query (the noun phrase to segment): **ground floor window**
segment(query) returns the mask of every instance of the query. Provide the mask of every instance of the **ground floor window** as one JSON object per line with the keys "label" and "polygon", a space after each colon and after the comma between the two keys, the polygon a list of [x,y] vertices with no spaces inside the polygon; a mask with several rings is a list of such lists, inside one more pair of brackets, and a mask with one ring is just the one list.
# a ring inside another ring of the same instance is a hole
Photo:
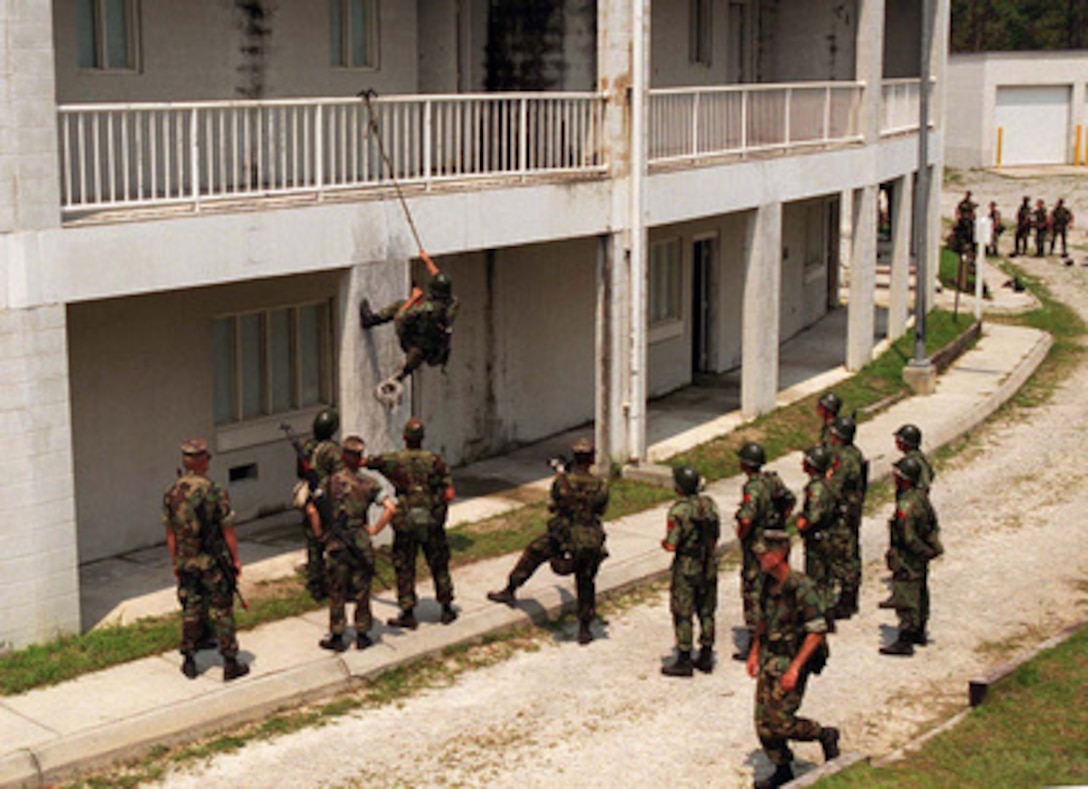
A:
{"label": "ground floor window", "polygon": [[216,425],[225,425],[317,406],[332,401],[332,370],[331,303],[323,302],[219,317],[213,321],[214,393],[214,417]]}

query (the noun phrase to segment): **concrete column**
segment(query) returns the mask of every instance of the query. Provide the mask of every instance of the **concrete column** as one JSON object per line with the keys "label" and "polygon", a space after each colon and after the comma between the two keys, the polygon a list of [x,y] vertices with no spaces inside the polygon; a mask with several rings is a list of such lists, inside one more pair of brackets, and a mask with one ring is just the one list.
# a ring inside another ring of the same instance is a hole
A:
{"label": "concrete column", "polygon": [[859,0],[858,7],[856,78],[865,83],[859,114],[859,129],[866,144],[874,144],[879,140],[883,98],[882,93],[885,15],[885,0]]}
{"label": "concrete column", "polygon": [[851,249],[846,367],[851,370],[858,370],[871,360],[874,343],[875,321],[875,284],[878,196],[878,186],[874,184],[855,190],[853,202],[853,226],[854,230]]}
{"label": "concrete column", "polygon": [[752,417],[773,410],[778,387],[781,289],[782,203],[762,205],[749,217],[745,253],[742,337],[741,408],[743,416]]}
{"label": "concrete column", "polygon": [[892,250],[891,275],[889,297],[888,337],[895,340],[906,331],[906,325],[910,308],[910,293],[911,241],[913,233],[913,175],[905,175],[895,181],[890,209],[891,217]]}
{"label": "concrete column", "polygon": [[602,236],[598,240],[596,327],[595,439],[598,451],[598,470],[605,471],[613,465],[626,463],[630,455],[628,440],[628,384],[630,377],[630,312],[615,309],[614,304],[629,302],[630,296],[628,258],[624,234],[616,233]]}
{"label": "concrete column", "polygon": [[950,0],[935,0],[935,16],[930,63],[930,71],[934,80],[931,98],[930,118],[935,128],[931,135],[930,154],[931,175],[928,206],[928,251],[929,271],[926,303],[931,310],[935,301],[937,276],[939,266],[942,231],[940,198],[945,154],[944,142],[947,126],[944,120],[947,116],[948,76],[948,58],[951,14]]}
{"label": "concrete column", "polygon": [[0,647],[6,644],[18,647],[80,630],[80,609],[77,540],[68,374],[68,351],[65,307],[56,305],[31,309],[0,309],[0,363],[4,384],[0,389],[0,432],[4,447],[0,489],[0,542],[5,546],[0,555]]}

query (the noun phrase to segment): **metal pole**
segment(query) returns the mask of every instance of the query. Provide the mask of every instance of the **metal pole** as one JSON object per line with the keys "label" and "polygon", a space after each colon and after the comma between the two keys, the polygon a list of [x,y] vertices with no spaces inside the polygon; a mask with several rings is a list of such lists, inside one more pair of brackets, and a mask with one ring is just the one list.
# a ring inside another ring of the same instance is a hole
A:
{"label": "metal pole", "polygon": [[932,29],[933,25],[932,0],[923,0],[921,7],[921,36],[919,101],[918,162],[917,187],[915,199],[915,240],[916,262],[915,307],[915,343],[913,364],[920,366],[929,365],[926,353],[926,324],[928,277],[928,209],[930,186],[928,151],[929,100],[931,87],[930,80],[930,53],[932,46]]}

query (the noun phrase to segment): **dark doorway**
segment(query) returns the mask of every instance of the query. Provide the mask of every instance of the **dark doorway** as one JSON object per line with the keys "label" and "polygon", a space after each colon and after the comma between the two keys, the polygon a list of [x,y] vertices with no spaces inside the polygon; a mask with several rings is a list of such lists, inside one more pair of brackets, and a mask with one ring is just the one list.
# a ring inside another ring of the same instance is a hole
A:
{"label": "dark doorway", "polygon": [[696,239],[692,247],[693,273],[692,304],[692,375],[710,372],[711,298],[714,251],[714,238]]}

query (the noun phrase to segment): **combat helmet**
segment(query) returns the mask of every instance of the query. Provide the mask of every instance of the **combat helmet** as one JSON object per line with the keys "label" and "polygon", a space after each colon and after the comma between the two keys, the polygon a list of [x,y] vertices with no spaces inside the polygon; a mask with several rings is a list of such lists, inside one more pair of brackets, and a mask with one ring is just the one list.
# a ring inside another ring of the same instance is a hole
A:
{"label": "combat helmet", "polygon": [[748,442],[739,449],[738,456],[742,467],[757,469],[761,468],[766,462],[766,455],[762,446],[755,442]]}
{"label": "combat helmet", "polygon": [[314,418],[312,426],[313,437],[319,441],[324,441],[329,439],[335,434],[339,427],[340,422],[338,413],[335,408],[324,408]]}
{"label": "combat helmet", "polygon": [[921,431],[916,425],[907,423],[901,426],[894,434],[895,438],[910,449],[919,449],[922,439]]}
{"label": "combat helmet", "polygon": [[431,297],[444,301],[448,301],[452,296],[452,281],[446,273],[439,272],[431,278],[428,284],[428,291]]}
{"label": "combat helmet", "polygon": [[696,470],[690,466],[680,466],[673,469],[673,477],[675,486],[678,491],[686,495],[692,495],[698,492],[700,481],[700,476]]}
{"label": "combat helmet", "polygon": [[410,417],[404,425],[403,436],[405,441],[410,445],[414,445],[418,446],[423,440],[425,431],[424,424],[420,418],[416,417]]}
{"label": "combat helmet", "polygon": [[851,417],[843,415],[836,418],[832,424],[831,429],[832,434],[843,440],[847,444],[851,444],[856,434],[856,423]]}
{"label": "combat helmet", "polygon": [[827,472],[831,465],[831,455],[822,445],[815,445],[805,451],[803,461],[805,466],[812,472],[822,474]]}
{"label": "combat helmet", "polygon": [[827,391],[818,399],[818,407],[822,409],[829,414],[837,416],[842,406],[842,400],[834,391]]}
{"label": "combat helmet", "polygon": [[921,464],[917,458],[908,456],[902,458],[893,465],[893,471],[896,477],[904,479],[910,482],[912,486],[916,486],[922,477],[923,469]]}

